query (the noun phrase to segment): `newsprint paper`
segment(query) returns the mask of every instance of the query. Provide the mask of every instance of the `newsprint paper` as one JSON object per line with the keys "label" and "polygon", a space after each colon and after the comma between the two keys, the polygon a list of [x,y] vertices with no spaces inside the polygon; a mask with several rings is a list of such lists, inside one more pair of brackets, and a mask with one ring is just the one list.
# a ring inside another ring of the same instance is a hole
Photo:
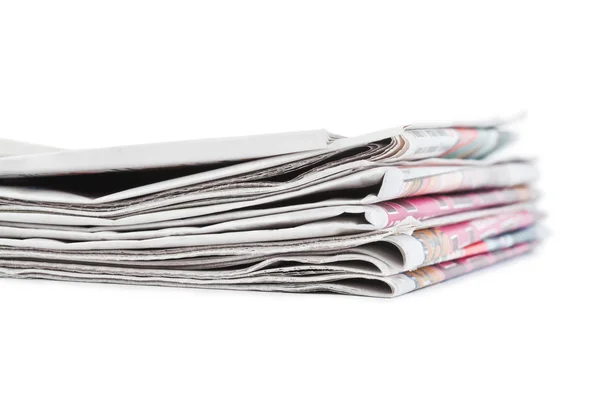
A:
{"label": "newsprint paper", "polygon": [[535,206],[539,195],[534,187],[538,174],[534,160],[514,155],[516,134],[514,121],[474,124],[406,125],[350,138],[320,130],[95,149],[69,150],[0,139],[0,277],[217,289],[298,292],[327,292],[380,297],[398,296],[530,252],[544,236],[540,223],[544,216]]}

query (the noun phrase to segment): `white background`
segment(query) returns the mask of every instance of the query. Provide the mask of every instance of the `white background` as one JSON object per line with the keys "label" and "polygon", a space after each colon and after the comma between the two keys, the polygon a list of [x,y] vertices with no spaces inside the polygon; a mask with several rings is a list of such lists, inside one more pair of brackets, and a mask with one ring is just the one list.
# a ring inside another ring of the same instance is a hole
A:
{"label": "white background", "polygon": [[349,136],[409,122],[490,117],[527,109],[530,117],[522,148],[539,154],[547,224],[554,234],[538,254],[392,300],[381,300],[329,295],[289,295],[9,280],[0,281],[0,398],[104,399],[109,398],[382,398],[520,398],[553,395],[559,398],[598,398],[598,284],[600,264],[596,253],[598,165],[598,15],[592,2],[571,1],[558,8],[548,2],[352,1],[116,1],[0,1],[0,136],[73,148],[322,128]]}

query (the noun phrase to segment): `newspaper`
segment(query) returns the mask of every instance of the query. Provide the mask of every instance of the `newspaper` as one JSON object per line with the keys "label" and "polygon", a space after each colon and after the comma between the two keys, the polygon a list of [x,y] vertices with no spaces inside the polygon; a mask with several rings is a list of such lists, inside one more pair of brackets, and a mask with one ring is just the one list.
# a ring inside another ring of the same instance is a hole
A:
{"label": "newspaper", "polygon": [[[143,249],[155,249],[175,247],[186,247],[228,245],[259,242],[264,243],[279,241],[341,236],[361,232],[377,230],[372,226],[367,224],[360,224],[348,217],[309,223],[291,228],[205,234],[168,236],[145,239],[137,239],[115,238],[104,240],[72,241],[77,239],[74,234],[64,234],[64,232],[44,232],[40,234],[33,232],[24,239],[0,238],[0,246],[8,246],[30,248],[40,248],[52,250]],[[452,221],[468,220],[477,216],[508,212],[513,213],[533,206],[530,202],[511,206],[502,207],[455,215],[436,221],[440,225]],[[409,232],[420,226],[419,222],[411,218],[407,218],[404,222],[387,229],[388,232]],[[70,240],[66,241],[35,237],[45,235],[51,237],[50,233]],[[3,228],[7,232],[6,236],[10,235],[11,228]]]}
{"label": "newspaper", "polygon": [[[0,277],[61,280],[70,281],[187,287],[217,289],[295,292],[329,292],[378,297],[393,297],[432,285],[528,252],[533,248],[535,241],[528,241],[523,238],[511,239],[506,235],[489,242],[490,251],[478,252],[456,260],[444,262],[393,275],[381,275],[358,272],[337,271],[335,264],[322,269],[322,265],[305,265],[304,272],[294,269],[293,265],[286,268],[272,271],[268,274],[247,274],[246,276],[225,278],[221,277],[210,278],[205,275],[198,278],[200,271],[145,270],[69,264],[62,264],[26,261],[14,262],[10,260],[0,260]],[[504,246],[512,241],[513,246]],[[485,244],[478,246],[483,249]]]}
{"label": "newspaper", "polygon": [[[391,228],[359,234],[267,242],[259,241],[231,245],[179,246],[129,246],[125,243],[103,242],[65,242],[35,239],[17,240],[3,239],[0,245],[0,257],[5,258],[51,259],[62,262],[72,261],[114,265],[119,263],[149,267],[179,267],[203,269],[212,268],[228,268],[282,254],[344,252],[348,254],[355,252],[355,248],[368,244],[384,243],[396,249],[395,257],[400,265],[412,268],[432,259],[442,257],[489,236],[528,226],[541,217],[532,205],[504,208],[493,214],[482,212],[478,215],[461,215],[436,222],[436,230],[426,229],[419,229],[412,235],[416,229],[403,227],[399,229]],[[436,248],[436,252],[426,250],[428,246]]]}
{"label": "newspaper", "polygon": [[[435,157],[450,159],[460,158],[478,159],[509,141],[510,133],[491,127],[487,128],[467,128],[425,129],[395,128],[357,137],[335,140],[323,149],[271,156],[261,156],[252,161],[235,163],[225,166],[211,164],[215,160],[207,158],[209,153],[218,158],[228,158],[238,162],[244,156],[234,156],[259,146],[280,148],[283,143],[288,143],[288,134],[279,135],[266,141],[256,137],[231,139],[194,141],[194,145],[187,143],[144,145],[131,151],[131,147],[46,153],[0,158],[0,177],[9,178],[45,175],[63,175],[62,179],[53,179],[54,183],[75,182],[92,186],[95,193],[75,193],[60,190],[36,191],[13,191],[14,198],[72,204],[99,204],[132,198],[175,189],[194,187],[205,189],[221,186],[236,189],[246,189],[245,193],[251,193],[253,188],[271,186],[275,177],[288,177],[290,181],[310,174],[313,182],[351,172],[355,169]],[[196,155],[196,164],[201,172],[189,174],[194,169],[184,168],[182,172],[166,168],[159,158],[168,157],[174,161],[181,160],[183,150]],[[115,191],[115,179],[107,179],[106,172],[121,171],[118,176],[120,187],[130,186],[130,189]],[[82,161],[72,163],[85,165],[100,164],[93,169],[75,168],[67,162],[76,157]],[[310,142],[315,132],[297,134],[300,142]],[[157,179],[156,169],[163,166],[159,182],[141,184]],[[163,179],[170,170],[172,179]],[[34,183],[38,184],[44,180],[32,178]],[[62,159],[66,159],[64,168],[60,167]],[[102,177],[91,172],[103,172]],[[11,196],[10,186],[5,194]],[[268,177],[272,182],[263,182]],[[296,148],[295,141],[290,141]]]}
{"label": "newspaper", "polygon": [[314,208],[316,203],[321,206],[370,204],[405,197],[430,194],[522,185],[533,182],[537,177],[537,169],[528,162],[509,162],[489,165],[409,167],[379,167],[357,172],[322,183],[307,183],[301,186],[295,185],[272,194],[264,192],[250,196],[236,196],[240,192],[225,190],[220,193],[204,190],[189,191],[177,196],[156,196],[150,199],[137,198],[135,202],[106,209],[76,209],[72,207],[59,208],[57,204],[50,204],[33,200],[19,200],[18,197],[47,196],[47,191],[29,189],[26,196],[21,187],[0,188],[0,221],[41,223],[55,225],[100,225],[104,226],[140,224],[227,212],[244,208],[283,204],[298,205],[299,209]]}
{"label": "newspaper", "polygon": [[[537,194],[527,186],[483,191],[463,194],[428,196],[378,203],[371,205],[347,205],[315,208],[299,211],[250,210],[250,214],[256,214],[260,211],[260,216],[243,218],[243,211],[234,215],[230,213],[217,215],[227,221],[208,224],[200,218],[181,219],[165,223],[124,226],[120,231],[101,226],[85,227],[23,223],[0,222],[4,238],[42,238],[73,241],[125,240],[139,240],[173,236],[217,234],[221,233],[269,230],[273,240],[286,232],[300,237],[302,231],[309,235],[324,236],[325,230],[331,230],[335,225],[346,234],[361,231],[381,229],[399,225],[412,226],[410,218],[420,221],[452,214],[488,208],[487,212],[495,212],[492,207],[533,201]],[[346,221],[344,225],[340,224],[341,220]],[[465,219],[471,215],[467,213]],[[310,224],[319,221],[319,224]]]}
{"label": "newspaper", "polygon": [[[24,154],[0,160],[0,177],[18,177],[48,175],[87,174],[98,172],[150,169],[196,165],[211,165],[227,162],[270,158],[271,162],[241,164],[245,173],[329,153],[338,153],[376,142],[385,141],[381,154],[383,158],[414,160],[444,156],[450,158],[481,158],[512,140],[511,133],[501,129],[508,121],[477,124],[469,127],[443,126],[422,128],[408,125],[392,128],[353,138],[345,138],[322,129],[318,130],[260,135],[147,144],[107,148],[51,151],[32,155]],[[224,177],[221,173],[215,177]]]}
{"label": "newspaper", "polygon": [[349,139],[323,130],[261,136],[142,145],[103,149],[65,150],[16,143],[0,154],[0,276],[75,281],[225,289],[302,292],[323,291],[381,297],[393,297],[530,250],[543,236],[537,222],[544,216],[536,210],[537,191],[531,188],[539,173],[531,159],[498,155],[515,137],[503,123],[486,124],[406,125]]}

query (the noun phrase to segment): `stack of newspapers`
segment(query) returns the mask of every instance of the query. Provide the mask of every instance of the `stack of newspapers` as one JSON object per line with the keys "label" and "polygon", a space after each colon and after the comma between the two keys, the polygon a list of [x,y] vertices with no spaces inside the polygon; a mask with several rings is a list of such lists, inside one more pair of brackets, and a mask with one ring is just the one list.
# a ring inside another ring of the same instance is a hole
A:
{"label": "stack of newspapers", "polygon": [[515,125],[514,121],[472,124],[408,125],[350,138],[335,135],[323,130],[94,149],[64,150],[0,139],[0,277],[221,289],[296,292],[327,292],[392,298],[527,253],[541,240],[533,185],[538,173],[530,160],[511,155]]}

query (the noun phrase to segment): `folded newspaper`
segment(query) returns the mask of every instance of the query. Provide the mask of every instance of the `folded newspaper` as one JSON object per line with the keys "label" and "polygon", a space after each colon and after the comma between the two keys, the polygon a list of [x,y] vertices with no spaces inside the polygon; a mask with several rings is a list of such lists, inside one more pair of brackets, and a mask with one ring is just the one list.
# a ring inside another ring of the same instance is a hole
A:
{"label": "folded newspaper", "polygon": [[536,167],[530,159],[509,155],[515,135],[511,121],[479,124],[407,125],[347,139],[323,130],[82,150],[66,150],[0,139],[0,277],[223,289],[298,292],[329,292],[381,297],[397,296],[531,251],[544,235],[538,225],[543,216],[536,208]]}

